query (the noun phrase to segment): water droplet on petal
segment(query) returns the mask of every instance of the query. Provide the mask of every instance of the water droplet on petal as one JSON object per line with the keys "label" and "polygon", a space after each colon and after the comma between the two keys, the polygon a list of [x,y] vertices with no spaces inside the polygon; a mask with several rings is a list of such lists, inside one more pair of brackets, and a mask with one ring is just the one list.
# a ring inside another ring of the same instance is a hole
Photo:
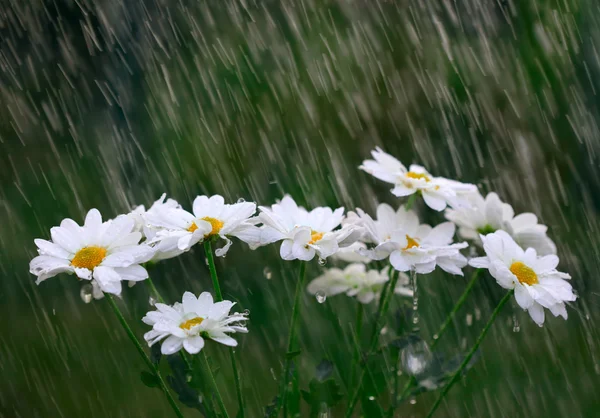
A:
{"label": "water droplet on petal", "polygon": [[325,302],[327,298],[325,293],[322,291],[317,291],[315,294],[315,295],[317,302],[321,304]]}
{"label": "water droplet on petal", "polygon": [[92,285],[88,283],[89,284],[84,284],[81,288],[80,292],[80,296],[83,301],[83,302],[87,304],[91,302],[93,298],[93,290]]}
{"label": "water droplet on petal", "polygon": [[240,203],[244,203],[246,202],[245,199],[240,197],[237,201],[238,205]]}
{"label": "water droplet on petal", "polygon": [[272,277],[272,272],[270,268],[269,267],[265,267],[263,270],[263,274],[267,280],[270,280]]}
{"label": "water droplet on petal", "polygon": [[402,350],[401,357],[401,361],[402,367],[409,375],[414,376],[421,374],[425,371],[430,364],[432,359],[432,353],[426,341],[420,340],[408,346]]}

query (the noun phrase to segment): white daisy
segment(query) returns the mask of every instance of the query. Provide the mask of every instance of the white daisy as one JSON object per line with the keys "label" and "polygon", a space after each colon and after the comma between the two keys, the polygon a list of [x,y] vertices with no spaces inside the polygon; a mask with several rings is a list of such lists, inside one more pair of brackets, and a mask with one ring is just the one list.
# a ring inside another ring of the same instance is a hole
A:
{"label": "white daisy", "polygon": [[[182,209],[180,204],[175,200],[170,198],[165,201],[166,193],[164,193],[159,199],[155,201],[147,211],[144,205],[137,206],[133,211],[128,214],[135,222],[135,230],[142,232],[146,239],[146,242],[153,242],[158,232],[165,229],[151,224],[149,219],[160,214],[162,210],[177,209]],[[169,240],[165,239],[152,244],[155,251],[151,261],[157,261],[172,258],[177,256],[185,251],[179,249],[176,245],[176,239]]]}
{"label": "white daisy", "polygon": [[407,169],[399,160],[378,148],[371,153],[375,160],[365,160],[359,168],[379,179],[395,185],[391,192],[398,197],[408,196],[420,191],[426,204],[431,208],[437,211],[442,211],[448,206],[454,207],[469,206],[469,202],[464,195],[476,191],[476,186],[440,177],[433,177],[424,167],[417,165],[412,165]]}
{"label": "white daisy", "polygon": [[100,296],[97,290],[117,295],[121,294],[121,281],[141,281],[148,277],[147,271],[139,264],[146,262],[153,256],[154,251],[149,245],[138,245],[142,235],[134,230],[134,222],[130,217],[122,215],[113,220],[103,222],[98,209],[91,209],[87,214],[84,225],[80,226],[71,219],[64,219],[59,227],[50,228],[52,242],[41,239],[34,240],[40,254],[30,262],[30,272],[38,277],[37,284],[60,273],[75,273],[80,279],[91,280],[95,290],[93,295]]}
{"label": "white daisy", "polygon": [[206,196],[197,196],[193,203],[193,213],[188,212],[180,207],[160,207],[154,213],[146,212],[146,219],[151,227],[160,229],[150,243],[156,244],[161,252],[178,251],[187,251],[197,243],[213,237],[218,237],[226,241],[225,246],[214,251],[217,256],[225,256],[232,243],[229,237],[236,237],[252,245],[258,245],[258,229],[248,221],[256,210],[256,204],[252,202],[244,202],[233,204],[225,204],[222,196],[215,195],[210,198]]}
{"label": "white daisy", "polygon": [[372,261],[370,258],[360,254],[360,252],[367,248],[365,243],[357,241],[349,246],[341,248],[332,257],[335,259],[348,263],[360,263],[367,264]]}
{"label": "white daisy", "polygon": [[205,346],[205,339],[210,339],[225,345],[236,347],[238,342],[227,334],[232,333],[248,333],[247,328],[241,324],[248,319],[246,314],[240,313],[228,314],[235,303],[227,300],[214,303],[210,293],[204,292],[197,298],[191,292],[185,292],[182,299],[182,303],[176,303],[172,306],[160,303],[155,304],[157,310],[148,312],[141,321],[154,328],[143,336],[150,346],[162,340],[161,352],[166,355],[174,354],[183,348],[190,354],[196,354]]}
{"label": "white daisy", "polygon": [[263,224],[260,229],[260,246],[283,240],[280,250],[281,257],[285,260],[291,260],[298,259],[306,261],[312,260],[316,255],[322,260],[337,253],[340,248],[348,247],[359,239],[362,234],[361,228],[354,225],[350,225],[337,229],[342,223],[344,216],[344,208],[339,208],[334,211],[327,207],[318,207],[309,212],[305,208],[298,206],[290,196],[286,195],[280,202],[269,207],[259,206],[261,212],[255,221]]}
{"label": "white daisy", "polygon": [[486,256],[472,259],[468,262],[472,266],[478,268],[486,268],[501,286],[506,289],[514,289],[517,303],[524,309],[528,311],[531,317],[538,325],[542,326],[544,319],[544,308],[549,309],[555,317],[560,315],[567,320],[567,314],[564,302],[577,300],[571,286],[566,280],[571,278],[568,274],[557,271],[556,268],[560,259],[555,255],[538,256],[535,249],[529,248],[524,251],[506,231],[498,231],[481,237]]}
{"label": "white daisy", "polygon": [[[348,265],[344,270],[336,268],[327,269],[323,274],[310,282],[307,288],[308,292],[314,295],[318,293],[322,293],[328,297],[344,293],[350,297],[355,297],[360,303],[367,304],[376,298],[380,293],[384,284],[389,280],[389,269],[377,270],[368,270],[364,264],[356,263]],[[408,288],[409,282],[409,277],[401,272],[396,286],[395,293],[404,296],[412,296],[412,291]]]}
{"label": "white daisy", "polygon": [[361,250],[362,254],[376,260],[381,260],[390,257],[390,262],[395,269],[404,272],[414,269],[419,274],[429,274],[438,266],[447,272],[457,275],[463,275],[461,268],[467,265],[467,259],[460,253],[460,249],[467,248],[467,243],[452,243],[455,230],[454,224],[450,222],[443,223],[433,228],[428,225],[419,223],[418,217],[413,210],[408,211],[402,206],[395,212],[391,206],[385,204],[380,204],[377,209],[377,220],[373,219],[361,209],[357,209],[357,213],[348,216],[356,224],[360,225],[365,229],[364,241],[374,245],[373,249]]}
{"label": "white daisy", "polygon": [[481,245],[480,235],[485,235],[500,230],[506,231],[522,248],[534,248],[541,255],[556,254],[556,245],[547,235],[547,226],[539,224],[536,216],[531,213],[525,213],[515,216],[512,206],[501,201],[496,193],[489,193],[485,198],[478,192],[468,196],[471,203],[471,207],[452,209],[447,209],[445,213],[446,218],[456,224],[459,228],[458,234],[465,239],[472,240]]}

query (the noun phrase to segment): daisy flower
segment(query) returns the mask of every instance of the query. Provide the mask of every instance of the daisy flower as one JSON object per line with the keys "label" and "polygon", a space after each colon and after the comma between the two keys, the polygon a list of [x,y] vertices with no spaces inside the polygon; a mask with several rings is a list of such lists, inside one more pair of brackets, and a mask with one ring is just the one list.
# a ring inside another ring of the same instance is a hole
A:
{"label": "daisy flower", "polygon": [[260,245],[265,245],[276,242],[281,240],[280,255],[285,260],[292,260],[297,259],[305,261],[310,261],[317,255],[320,259],[324,259],[337,253],[341,248],[348,247],[359,239],[362,234],[361,228],[354,225],[349,225],[339,228],[344,218],[344,208],[339,208],[334,211],[328,207],[318,207],[309,212],[305,208],[298,206],[291,196],[286,195],[280,202],[269,207],[260,206],[260,213],[256,220],[257,223],[262,223],[260,230]]}
{"label": "daisy flower", "polygon": [[461,268],[467,265],[467,259],[460,253],[460,249],[468,247],[467,243],[452,243],[456,225],[450,222],[441,223],[434,228],[425,224],[420,224],[418,217],[413,210],[408,211],[402,206],[395,212],[391,206],[385,204],[380,204],[377,209],[377,221],[360,209],[357,209],[357,214],[349,215],[349,219],[355,224],[361,225],[365,229],[364,242],[371,243],[374,247],[360,252],[374,260],[381,260],[389,257],[392,265],[396,270],[404,272],[414,269],[419,274],[429,274],[438,266],[447,272],[457,275],[463,275]]}
{"label": "daisy flower", "polygon": [[247,328],[241,324],[248,319],[246,314],[240,313],[228,314],[235,303],[227,300],[214,303],[211,294],[203,291],[197,298],[190,292],[185,292],[182,299],[182,303],[176,303],[172,306],[160,303],[155,304],[157,310],[148,312],[141,321],[154,328],[143,336],[150,346],[162,340],[161,352],[166,355],[174,354],[183,348],[190,354],[195,354],[202,350],[205,344],[205,340],[209,339],[231,347],[237,346],[237,341],[227,334],[234,333],[248,333]]}
{"label": "daisy flower", "polygon": [[357,241],[350,245],[346,247],[340,248],[338,252],[333,255],[332,258],[348,263],[360,263],[367,264],[372,261],[370,258],[360,254],[360,252],[366,250],[366,244],[359,241]]}
{"label": "daisy flower", "polygon": [[396,196],[401,197],[408,196],[420,191],[426,204],[431,208],[437,211],[442,211],[448,206],[454,207],[469,206],[469,202],[464,195],[476,191],[476,186],[440,177],[433,177],[424,167],[412,164],[408,169],[396,158],[386,153],[378,147],[371,154],[375,160],[365,160],[359,168],[381,180],[396,185],[391,191]]}
{"label": "daisy flower", "polygon": [[514,216],[514,211],[511,205],[502,202],[496,193],[489,193],[485,198],[478,192],[468,196],[472,206],[446,210],[445,215],[447,219],[455,223],[459,228],[458,234],[463,238],[475,241],[478,245],[482,244],[479,236],[488,234],[500,230],[505,230],[522,248],[534,248],[539,255],[556,254],[556,245],[547,235],[547,226],[539,224],[536,216],[531,213],[524,213]]}
{"label": "daisy flower", "polygon": [[158,228],[158,231],[150,243],[158,246],[159,251],[163,252],[178,251],[187,251],[197,243],[213,237],[217,237],[225,241],[225,246],[214,251],[217,256],[225,256],[232,243],[229,237],[235,237],[252,245],[258,245],[258,229],[247,220],[256,212],[256,204],[252,202],[244,202],[233,204],[225,204],[223,196],[215,195],[211,197],[197,196],[193,203],[193,214],[179,207],[160,207],[154,212],[146,212],[146,219],[152,228]]}
{"label": "daisy flower", "polygon": [[[361,304],[368,304],[380,293],[383,286],[389,279],[389,269],[377,270],[368,270],[364,264],[356,263],[348,265],[344,270],[336,268],[327,269],[323,274],[310,282],[307,288],[308,292],[314,295],[318,293],[322,293],[328,297],[344,293],[350,297],[355,297]],[[412,291],[408,288],[409,282],[409,278],[405,273],[401,273],[394,293],[406,296],[412,296]]]}
{"label": "daisy flower", "polygon": [[80,279],[91,280],[94,287],[94,296],[98,298],[101,294],[97,290],[117,295],[121,293],[121,281],[141,281],[148,277],[147,271],[140,264],[149,260],[155,252],[149,245],[138,245],[142,235],[134,230],[134,221],[130,217],[122,215],[113,220],[102,222],[101,215],[97,209],[91,209],[86,216],[84,225],[80,226],[71,219],[64,219],[58,227],[51,228],[51,241],[40,239],[35,240],[40,255],[34,258],[30,263],[30,272],[37,276],[37,284],[60,273],[75,273]]}
{"label": "daisy flower", "polygon": [[[154,202],[150,208],[146,210],[144,205],[137,206],[134,210],[127,215],[133,219],[135,223],[135,230],[142,232],[147,242],[152,242],[156,237],[158,232],[165,228],[152,225],[149,220],[160,215],[161,211],[172,209],[181,210],[181,205],[175,200],[170,198],[165,201],[166,193],[164,193],[159,199]],[[172,238],[171,240],[167,239],[160,240],[152,245],[155,251],[154,255],[150,261],[154,262],[175,257],[184,252],[177,247],[176,242],[176,238]]]}
{"label": "daisy flower", "polygon": [[577,300],[571,286],[566,280],[570,279],[569,275],[556,270],[560,258],[555,255],[538,256],[536,250],[531,247],[524,251],[506,231],[498,231],[481,237],[486,256],[472,259],[468,262],[472,266],[478,268],[486,268],[501,286],[506,289],[514,289],[516,302],[524,309],[528,311],[530,316],[539,326],[543,325],[545,316],[543,308],[548,309],[555,316],[561,316],[567,320],[565,302]]}

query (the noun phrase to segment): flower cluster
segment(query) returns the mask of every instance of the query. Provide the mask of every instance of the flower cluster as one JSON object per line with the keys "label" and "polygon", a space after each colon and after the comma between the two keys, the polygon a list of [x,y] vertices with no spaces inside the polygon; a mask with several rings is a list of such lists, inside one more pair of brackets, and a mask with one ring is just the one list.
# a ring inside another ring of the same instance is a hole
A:
{"label": "flower cluster", "polygon": [[547,234],[548,227],[538,223],[538,218],[533,213],[524,213],[517,215],[509,204],[502,202],[496,193],[490,193],[484,198],[473,185],[433,176],[420,166],[412,164],[408,169],[397,159],[378,148],[372,152],[373,160],[365,160],[360,168],[381,180],[395,185],[391,192],[396,196],[406,196],[419,193],[428,206],[437,211],[445,210],[445,218],[450,221],[433,227],[419,224],[417,214],[401,206],[396,212],[387,204],[378,205],[376,221],[360,209],[348,216],[347,222],[361,226],[366,230],[361,240],[367,245],[357,248],[357,252],[374,260],[381,260],[389,257],[391,265],[397,270],[404,271],[412,270],[422,274],[431,272],[437,266],[452,274],[462,275],[462,268],[467,265],[467,260],[459,251],[469,245],[465,242],[452,243],[456,225],[461,237],[483,248],[486,256],[471,259],[468,264],[477,268],[486,268],[503,288],[514,289],[517,302],[523,309],[527,310],[534,321],[541,326],[544,321],[544,307],[555,316],[567,317],[565,302],[576,301],[576,296],[567,280],[570,276],[555,270],[560,260],[556,255],[556,246]]}
{"label": "flower cluster", "polygon": [[[72,274],[92,284],[94,297],[100,298],[106,293],[121,295],[122,281],[135,282],[149,278],[144,264],[180,256],[200,243],[211,241],[223,243],[214,253],[224,258],[236,238],[253,249],[280,241],[280,255],[283,260],[324,260],[331,257],[340,262],[350,263],[343,268],[328,268],[308,285],[307,292],[329,296],[345,294],[366,305],[378,297],[394,269],[399,276],[394,293],[410,297],[408,270],[416,274],[429,274],[438,267],[449,274],[462,276],[464,266],[486,268],[503,288],[514,289],[517,302],[540,326],[544,321],[544,307],[555,316],[567,317],[565,303],[576,299],[566,274],[556,270],[559,261],[554,243],[547,235],[547,228],[531,213],[516,214],[509,204],[502,202],[496,193],[490,193],[484,198],[474,185],[434,176],[418,164],[407,166],[378,148],[372,152],[373,160],[365,160],[360,168],[378,179],[393,184],[392,194],[397,197],[411,196],[410,202],[395,208],[383,202],[377,206],[375,218],[358,207],[346,215],[344,208],[317,207],[308,211],[287,194],[273,206],[258,206],[253,202],[240,201],[230,204],[221,196],[197,196],[190,212],[164,194],[147,209],[143,206],[105,222],[97,209],[89,211],[82,226],[69,218],[50,230],[51,240],[35,239],[39,254],[30,262],[30,269],[39,283],[60,273]],[[237,343],[229,334],[248,331],[242,324],[248,319],[246,314],[229,314],[234,303],[227,301],[214,302],[211,295],[205,291],[198,298],[186,291],[181,302],[173,305],[156,304],[156,311],[149,312],[142,320],[153,328],[144,337],[150,345],[162,341],[162,353],[171,355],[183,348],[191,354],[201,351],[207,338],[234,347]],[[425,204],[437,212],[443,211],[447,221],[432,227],[420,222],[417,212],[410,208],[415,196],[421,196]],[[454,242],[457,226],[459,236],[483,249],[486,255],[469,260],[460,252],[469,246],[467,242]],[[380,262],[387,259],[389,263],[386,268]]]}

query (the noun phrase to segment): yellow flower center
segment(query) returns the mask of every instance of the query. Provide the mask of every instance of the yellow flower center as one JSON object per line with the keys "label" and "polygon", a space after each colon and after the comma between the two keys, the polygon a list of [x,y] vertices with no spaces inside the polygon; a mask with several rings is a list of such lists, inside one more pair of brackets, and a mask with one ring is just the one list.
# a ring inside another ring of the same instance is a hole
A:
{"label": "yellow flower center", "polygon": [[403,248],[403,250],[407,250],[411,248],[418,247],[420,246],[418,242],[413,238],[408,235],[406,235],[407,244],[406,247]]}
{"label": "yellow flower center", "polygon": [[212,230],[206,235],[208,236],[212,236],[218,234],[224,225],[225,224],[221,221],[215,218],[209,217],[205,217],[201,219],[203,220],[210,223],[212,228]]}
{"label": "yellow flower center", "polygon": [[191,319],[187,320],[179,325],[180,328],[185,330],[189,330],[193,327],[201,324],[204,320],[205,319],[200,317],[196,317]]}
{"label": "yellow flower center", "polygon": [[427,182],[429,182],[431,180],[429,176],[423,173],[417,173],[410,171],[406,173],[405,176],[412,179],[423,179]]}
{"label": "yellow flower center", "polygon": [[[205,236],[212,236],[218,234],[224,225],[225,224],[221,221],[215,218],[209,217],[205,217],[200,219],[202,220],[210,223],[212,228],[211,231]],[[197,223],[192,223],[189,228],[186,230],[192,233],[195,232],[198,228],[199,227],[195,224]]]}
{"label": "yellow flower center", "polygon": [[105,248],[96,246],[88,246],[90,247],[85,247],[79,250],[71,261],[71,266],[78,268],[84,268],[92,270],[100,264],[106,256],[107,251]]}
{"label": "yellow flower center", "polygon": [[521,262],[514,262],[510,267],[510,271],[516,276],[520,283],[528,284],[529,285],[533,285],[539,283],[537,275],[533,269]]}
{"label": "yellow flower center", "polygon": [[311,241],[309,241],[309,244],[314,244],[322,239],[324,235],[324,233],[319,232],[312,230],[311,231]]}

